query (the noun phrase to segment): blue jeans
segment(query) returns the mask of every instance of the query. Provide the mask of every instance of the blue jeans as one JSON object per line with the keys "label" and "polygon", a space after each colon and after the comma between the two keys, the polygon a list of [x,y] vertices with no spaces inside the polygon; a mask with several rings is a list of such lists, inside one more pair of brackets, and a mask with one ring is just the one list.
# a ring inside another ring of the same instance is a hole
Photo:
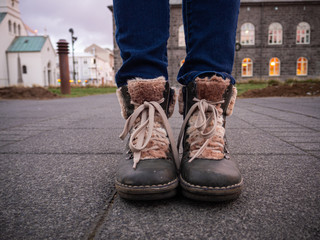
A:
{"label": "blue jeans", "polygon": [[[240,4],[240,0],[183,0],[183,19],[185,34],[187,57],[177,76],[179,83],[185,85],[199,76],[210,76],[216,74],[224,78],[231,78],[233,85],[235,81],[231,75],[234,58],[236,30]],[[126,85],[128,80],[136,78],[152,79],[163,75],[168,80],[167,64],[167,41],[169,37],[169,0],[114,0],[114,14],[116,26],[116,40],[119,47],[123,63],[116,75],[116,82],[118,87]]]}

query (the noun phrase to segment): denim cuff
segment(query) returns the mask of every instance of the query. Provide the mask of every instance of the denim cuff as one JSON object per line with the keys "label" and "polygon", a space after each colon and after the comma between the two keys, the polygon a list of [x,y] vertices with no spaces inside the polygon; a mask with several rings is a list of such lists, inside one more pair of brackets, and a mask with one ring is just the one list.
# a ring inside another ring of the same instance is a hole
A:
{"label": "denim cuff", "polygon": [[193,81],[198,77],[210,77],[214,75],[216,75],[222,77],[224,80],[229,79],[230,79],[230,83],[233,85],[235,85],[236,81],[232,76],[233,75],[224,72],[210,71],[193,71],[178,78],[178,82],[183,85],[187,85],[189,82]]}

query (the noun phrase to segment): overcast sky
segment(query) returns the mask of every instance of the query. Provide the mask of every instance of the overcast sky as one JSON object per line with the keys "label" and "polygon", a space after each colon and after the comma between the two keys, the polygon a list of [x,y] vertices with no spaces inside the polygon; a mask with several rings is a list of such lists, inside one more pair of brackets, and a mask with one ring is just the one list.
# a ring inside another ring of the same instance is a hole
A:
{"label": "overcast sky", "polygon": [[53,45],[56,49],[56,42],[60,39],[66,39],[70,44],[71,40],[71,35],[69,31],[71,27],[74,29],[74,35],[79,38],[75,43],[75,52],[82,52],[84,48],[94,43],[102,47],[113,48],[112,31],[112,12],[106,7],[112,4],[112,0],[20,0],[20,8],[22,19],[30,28],[38,30],[38,35],[42,35],[45,33],[45,29],[50,38]]}

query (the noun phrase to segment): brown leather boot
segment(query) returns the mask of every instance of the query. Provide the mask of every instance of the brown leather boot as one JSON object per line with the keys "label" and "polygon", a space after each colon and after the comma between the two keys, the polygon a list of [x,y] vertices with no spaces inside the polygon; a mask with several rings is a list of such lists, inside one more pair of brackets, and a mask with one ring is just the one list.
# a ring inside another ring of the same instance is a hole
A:
{"label": "brown leather boot", "polygon": [[214,76],[210,78],[198,78],[181,89],[179,96],[179,112],[183,114],[185,119],[179,137],[178,144],[183,141],[183,155],[181,163],[180,181],[183,195],[192,199],[208,201],[222,201],[235,199],[240,195],[243,185],[243,180],[237,164],[229,158],[226,142],[225,130],[226,116],[231,115],[235,103],[237,92],[236,88],[230,83],[230,80],[225,80],[218,76]]}
{"label": "brown leather boot", "polygon": [[129,132],[130,136],[128,143],[127,155],[121,160],[116,176],[115,185],[118,193],[122,198],[136,200],[151,200],[168,198],[175,195],[178,184],[177,170],[179,165],[178,153],[171,129],[167,118],[171,116],[174,110],[175,98],[175,94],[163,77],[150,80],[137,79],[128,81],[128,86],[124,86],[117,90],[117,95],[121,108],[122,116],[127,120],[123,131],[119,138],[124,139]]}

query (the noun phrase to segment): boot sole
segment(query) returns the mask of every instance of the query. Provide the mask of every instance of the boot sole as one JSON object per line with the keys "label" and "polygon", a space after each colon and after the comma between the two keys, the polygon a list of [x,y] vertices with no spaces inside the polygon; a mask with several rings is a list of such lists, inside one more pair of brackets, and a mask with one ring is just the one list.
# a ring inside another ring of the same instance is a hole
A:
{"label": "boot sole", "polygon": [[182,178],[182,176],[180,176],[182,190],[182,194],[186,197],[190,199],[204,201],[219,202],[226,201],[230,201],[238,198],[240,195],[242,191],[243,187],[243,181],[241,178],[241,182],[237,184],[231,186],[221,187],[216,187],[202,186],[196,185],[189,183]]}
{"label": "boot sole", "polygon": [[116,189],[120,197],[125,199],[132,200],[154,200],[167,199],[175,196],[177,192],[178,182],[178,178],[166,184],[152,185],[138,186],[128,185],[122,184],[117,181],[115,183]]}

